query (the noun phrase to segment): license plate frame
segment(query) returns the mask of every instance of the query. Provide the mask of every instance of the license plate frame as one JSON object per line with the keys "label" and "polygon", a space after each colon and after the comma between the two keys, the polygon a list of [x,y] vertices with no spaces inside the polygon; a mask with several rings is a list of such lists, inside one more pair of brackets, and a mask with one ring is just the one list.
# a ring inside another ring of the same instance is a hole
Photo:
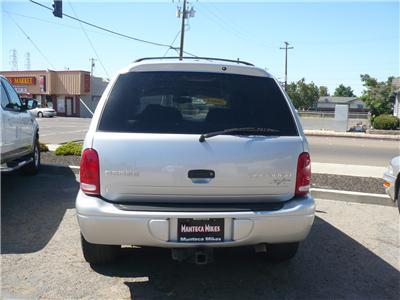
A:
{"label": "license plate frame", "polygon": [[213,243],[224,242],[225,224],[224,218],[192,219],[194,218],[178,218],[177,236],[178,242],[183,243]]}

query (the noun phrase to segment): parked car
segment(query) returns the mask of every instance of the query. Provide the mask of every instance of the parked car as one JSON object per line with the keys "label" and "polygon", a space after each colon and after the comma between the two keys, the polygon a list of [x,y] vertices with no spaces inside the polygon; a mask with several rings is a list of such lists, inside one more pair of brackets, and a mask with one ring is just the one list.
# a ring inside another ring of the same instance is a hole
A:
{"label": "parked car", "polygon": [[400,203],[399,199],[400,195],[400,156],[397,156],[392,159],[389,165],[388,169],[384,174],[384,185],[386,189],[386,192],[393,201],[396,202],[397,200],[397,204],[400,212]]}
{"label": "parked car", "polygon": [[37,100],[33,99],[26,99],[26,102],[30,113],[36,117],[42,118],[43,117],[52,117],[56,116],[56,112],[53,108],[43,107],[39,105],[38,104]]}
{"label": "parked car", "polygon": [[80,190],[76,199],[77,216],[80,227],[83,254],[88,263],[103,263],[117,258],[122,245],[149,246],[171,248],[173,258],[179,260],[191,259],[200,264],[212,261],[212,250],[216,247],[234,247],[252,245],[269,259],[284,260],[292,258],[296,253],[299,243],[307,237],[314,220],[315,204],[310,194],[311,163],[308,144],[295,109],[275,78],[264,70],[245,62],[210,58],[160,59],[139,59],[118,74],[105,91],[98,105],[84,142],[80,168]]}
{"label": "parked car", "polygon": [[1,102],[1,107],[0,111],[1,117],[1,142],[0,146],[1,164],[1,172],[10,172],[20,168],[27,174],[35,174],[38,172],[40,165],[39,134],[39,128],[35,119],[28,111],[26,105],[24,105],[15,90],[5,77],[0,76]]}

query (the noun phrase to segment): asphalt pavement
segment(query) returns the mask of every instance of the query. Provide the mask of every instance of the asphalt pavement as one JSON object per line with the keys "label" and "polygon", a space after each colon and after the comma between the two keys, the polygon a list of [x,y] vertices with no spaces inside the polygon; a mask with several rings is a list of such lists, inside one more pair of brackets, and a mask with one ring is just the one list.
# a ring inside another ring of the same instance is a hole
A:
{"label": "asphalt pavement", "polygon": [[88,118],[56,117],[51,118],[37,118],[39,126],[40,142],[47,144],[59,144],[71,141],[83,140],[88,129],[91,121],[92,120]]}
{"label": "asphalt pavement", "polygon": [[394,207],[317,199],[317,216],[309,237],[301,244],[298,254],[292,261],[284,263],[270,263],[255,255],[252,248],[223,249],[216,252],[216,262],[208,265],[200,266],[172,261],[169,250],[149,248],[124,248],[122,260],[105,266],[91,266],[84,262],[80,248],[79,232],[74,205],[74,200],[79,187],[74,173],[68,168],[44,167],[38,176],[29,177],[17,174],[1,176],[1,255],[2,299],[17,298],[40,298],[55,299],[78,298],[103,299],[125,299],[129,298],[148,299],[325,299],[399,299],[399,212]]}

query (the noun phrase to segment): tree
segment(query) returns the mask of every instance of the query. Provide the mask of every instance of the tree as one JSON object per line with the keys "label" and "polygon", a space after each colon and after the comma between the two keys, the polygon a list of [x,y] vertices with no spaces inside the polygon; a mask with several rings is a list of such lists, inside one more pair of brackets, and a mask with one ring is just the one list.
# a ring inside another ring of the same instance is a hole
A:
{"label": "tree", "polygon": [[319,95],[320,97],[325,96],[329,96],[329,92],[327,87],[325,86],[320,86],[319,89]]}
{"label": "tree", "polygon": [[392,83],[394,77],[390,77],[385,81],[380,82],[376,79],[367,74],[360,74],[361,80],[365,89],[362,96],[360,97],[362,101],[364,101],[369,108],[371,112],[373,118],[379,115],[384,114],[393,114],[394,98],[394,89]]}
{"label": "tree", "polygon": [[349,86],[347,86],[347,87],[342,84],[341,84],[335,89],[334,96],[341,97],[353,97],[355,96],[351,87]]}
{"label": "tree", "polygon": [[318,100],[319,96],[319,90],[317,86],[312,82],[308,84],[306,83],[304,77],[296,83],[292,82],[288,86],[287,92],[292,101],[294,105],[297,109],[308,109],[313,108]]}

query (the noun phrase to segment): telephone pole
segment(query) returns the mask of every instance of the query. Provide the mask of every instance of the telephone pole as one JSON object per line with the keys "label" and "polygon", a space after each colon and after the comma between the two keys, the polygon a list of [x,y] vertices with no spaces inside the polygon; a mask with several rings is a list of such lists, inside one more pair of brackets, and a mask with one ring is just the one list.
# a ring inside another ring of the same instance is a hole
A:
{"label": "telephone pole", "polygon": [[97,59],[91,58],[89,60],[91,63],[91,70],[90,75],[93,76],[93,73],[95,65],[95,60]]}
{"label": "telephone pole", "polygon": [[285,51],[285,91],[287,91],[287,54],[289,49],[294,49],[294,47],[288,47],[289,43],[288,42],[284,42],[285,46],[286,47],[280,47],[280,49],[284,49]]}
{"label": "telephone pole", "polygon": [[181,33],[180,44],[179,59],[182,60],[183,56],[184,43],[185,23],[185,19],[188,19],[195,16],[195,11],[192,6],[190,9],[187,9],[187,0],[183,0],[183,7],[182,12],[180,7],[177,7],[177,15],[178,19],[180,16],[182,20],[181,25]]}
{"label": "telephone pole", "polygon": [[9,62],[12,70],[14,71],[18,70],[18,65],[17,50],[15,49],[11,49],[10,52],[10,58]]}

